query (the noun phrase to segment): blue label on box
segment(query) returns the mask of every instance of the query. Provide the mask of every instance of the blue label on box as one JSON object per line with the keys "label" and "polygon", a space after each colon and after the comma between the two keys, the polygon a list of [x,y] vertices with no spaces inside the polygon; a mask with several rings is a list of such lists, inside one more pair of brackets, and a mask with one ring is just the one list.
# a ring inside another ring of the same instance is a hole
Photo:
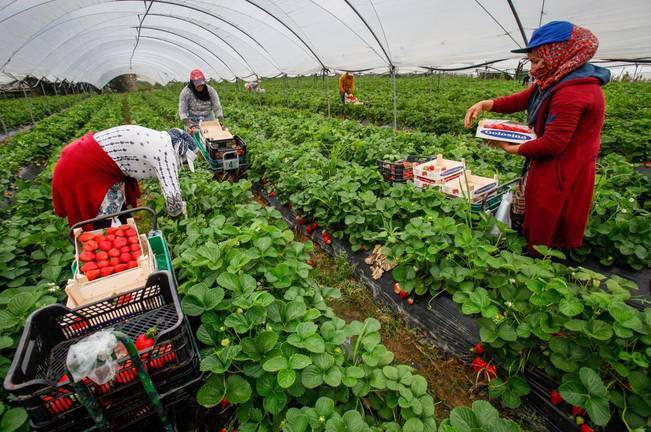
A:
{"label": "blue label on box", "polygon": [[499,138],[503,138],[515,140],[527,141],[533,139],[531,136],[525,135],[517,132],[501,130],[491,129],[486,129],[481,131],[481,133],[486,135],[493,136]]}

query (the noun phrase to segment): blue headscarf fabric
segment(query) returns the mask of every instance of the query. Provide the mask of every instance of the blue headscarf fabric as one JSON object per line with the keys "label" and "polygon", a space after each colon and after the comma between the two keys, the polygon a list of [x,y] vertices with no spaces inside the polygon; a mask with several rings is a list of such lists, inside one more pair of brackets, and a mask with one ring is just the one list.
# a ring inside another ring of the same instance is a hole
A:
{"label": "blue headscarf fabric", "polygon": [[186,132],[178,128],[173,128],[168,131],[173,147],[176,152],[180,166],[184,162],[186,162],[191,171],[194,171],[193,156],[188,159],[188,151],[195,153],[197,152],[198,148],[193,138]]}
{"label": "blue headscarf fabric", "polygon": [[171,138],[172,144],[177,151],[178,155],[183,159],[188,151],[196,152],[197,146],[193,138],[186,132],[179,128],[175,128],[167,131]]}

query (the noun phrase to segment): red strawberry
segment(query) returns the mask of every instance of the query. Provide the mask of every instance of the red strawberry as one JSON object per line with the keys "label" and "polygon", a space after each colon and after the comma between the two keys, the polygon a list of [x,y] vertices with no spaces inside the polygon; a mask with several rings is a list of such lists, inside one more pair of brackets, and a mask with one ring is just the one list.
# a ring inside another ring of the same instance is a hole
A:
{"label": "red strawberry", "polygon": [[94,384],[93,386],[94,388],[96,393],[103,395],[109,393],[111,390],[111,388],[109,384],[107,383],[100,385],[99,385],[92,383]]}
{"label": "red strawberry", "polygon": [[132,257],[130,253],[122,253],[120,256],[120,261],[123,263],[127,263],[132,260]]}
{"label": "red strawberry", "polygon": [[167,364],[172,362],[176,360],[176,356],[173,350],[173,346],[169,343],[168,343],[154,350],[158,352],[156,352],[156,358],[152,359],[149,363],[150,367],[156,369],[161,368]]}
{"label": "red strawberry", "polygon": [[92,270],[96,270],[98,267],[96,263],[91,261],[92,262],[88,262],[81,267],[81,270],[84,274]]}
{"label": "red strawberry", "polygon": [[228,432],[226,428],[222,428],[218,431],[221,432]]}
{"label": "red strawberry", "polygon": [[107,251],[107,252],[112,248],[112,244],[110,241],[106,240],[99,242],[98,245],[99,249],[103,251]]}
{"label": "red strawberry", "polygon": [[305,223],[304,219],[302,217],[298,216],[296,219],[297,224],[302,225]]}
{"label": "red strawberry", "polygon": [[393,289],[394,293],[398,295],[400,294],[401,290],[400,286],[398,282],[396,282],[395,284],[394,282]]}
{"label": "red strawberry", "polygon": [[313,229],[311,230],[314,230],[318,228],[318,223],[316,222],[313,223],[309,226]]}
{"label": "red strawberry", "polygon": [[55,397],[49,395],[43,396],[41,398],[49,411],[55,414],[60,414],[65,412],[69,410],[73,405],[73,401],[72,396],[66,396],[60,397],[61,394],[65,394],[69,393],[67,390],[63,389],[57,392]]}
{"label": "red strawberry", "polygon": [[127,253],[131,252],[131,249],[129,245],[128,245],[121,247],[120,250],[121,253]]}
{"label": "red strawberry", "polygon": [[497,375],[497,371],[495,366],[493,365],[488,365],[486,369],[489,379],[494,379]]}
{"label": "red strawberry", "polygon": [[413,305],[414,303],[414,299],[410,297],[407,301],[407,302],[409,305]]}
{"label": "red strawberry", "polygon": [[125,231],[122,229],[117,229],[114,234],[117,237],[125,237],[126,235]]}
{"label": "red strawberry", "polygon": [[406,291],[401,290],[399,294],[401,300],[402,299],[407,299],[405,298],[409,297],[409,293]]}
{"label": "red strawberry", "polygon": [[114,234],[117,230],[118,229],[114,227],[110,227],[106,229],[105,232],[106,235],[114,235]]}
{"label": "red strawberry", "polygon": [[95,259],[98,261],[102,261],[110,259],[107,252],[102,250],[102,251],[97,252],[96,256],[95,254]]}
{"label": "red strawberry", "polygon": [[116,236],[113,234],[109,234],[105,236],[105,237],[107,241],[111,241],[111,242],[115,240]]}
{"label": "red strawberry", "polygon": [[84,330],[88,327],[88,323],[85,321],[78,317],[74,319],[74,323],[72,323],[71,328],[73,331],[77,331]]}
{"label": "red strawberry", "polygon": [[117,257],[113,257],[109,259],[109,265],[114,266],[114,267],[121,263],[119,258]]}
{"label": "red strawberry", "polygon": [[105,241],[105,236],[101,234],[97,234],[93,239],[95,242],[100,243],[103,241]]}
{"label": "red strawberry", "polygon": [[59,385],[64,385],[69,383],[69,379],[68,379],[67,375],[63,374],[60,378],[57,383]]}
{"label": "red strawberry", "polygon": [[552,405],[556,406],[563,402],[562,396],[560,394],[557,390],[552,390],[550,393],[550,398]]}
{"label": "red strawberry", "polygon": [[153,347],[155,343],[155,338],[158,331],[156,327],[152,327],[144,333],[138,335],[134,343],[136,348],[140,351]]}
{"label": "red strawberry", "polygon": [[227,399],[225,398],[220,402],[220,406],[222,410],[226,409],[229,405],[229,403]]}
{"label": "red strawberry", "polygon": [[114,248],[110,250],[109,249],[108,253],[110,257],[118,257],[120,256],[120,252],[119,249],[115,248]]}
{"label": "red strawberry", "polygon": [[100,274],[100,269],[95,269],[97,270],[91,270],[85,273],[85,275],[88,280],[88,281],[92,281],[97,278]]}
{"label": "red strawberry", "polygon": [[588,424],[584,423],[580,425],[580,432],[593,432],[593,430]]}
{"label": "red strawberry", "polygon": [[135,251],[131,253],[131,255],[133,258],[133,260],[137,260],[142,254],[142,251],[138,250],[140,251]]}
{"label": "red strawberry", "polygon": [[473,348],[474,353],[480,355],[484,352],[484,350],[482,345],[479,341]]}
{"label": "red strawberry", "polygon": [[314,269],[315,265],[315,264],[313,260],[311,259],[309,259],[306,261],[308,265],[312,266]]}
{"label": "red strawberry", "polygon": [[125,235],[128,237],[137,236],[137,233],[135,229],[134,228],[130,228],[125,231]]}
{"label": "red strawberry", "polygon": [[89,251],[82,251],[79,255],[79,259],[84,262],[89,262],[95,260],[96,257],[94,253]]}
{"label": "red strawberry", "polygon": [[114,379],[114,380],[120,384],[127,384],[135,380],[137,376],[137,371],[133,365],[131,360],[127,360],[120,368],[118,373]]}
{"label": "red strawberry", "polygon": [[581,416],[585,415],[585,410],[582,408],[578,406],[572,406],[571,411],[572,415],[575,416]]}
{"label": "red strawberry", "polygon": [[131,244],[130,249],[130,251],[136,251],[140,250],[140,245],[138,244]]}
{"label": "red strawberry", "polygon": [[109,261],[107,260],[97,261],[97,267],[101,269],[109,266]]}
{"label": "red strawberry", "polygon": [[90,241],[85,242],[83,246],[83,250],[88,251],[94,252],[98,247],[98,243],[92,240],[88,240]]}
{"label": "red strawberry", "polygon": [[476,357],[471,364],[472,367],[475,372],[479,372],[483,370],[487,367],[487,363],[482,359],[480,357]]}
{"label": "red strawberry", "polygon": [[138,267],[138,265],[137,261],[129,261],[128,264],[127,263],[129,269]]}
{"label": "red strawberry", "polygon": [[79,236],[77,240],[82,243],[84,243],[94,238],[94,234],[88,232],[84,232]]}
{"label": "red strawberry", "polygon": [[272,190],[269,194],[269,196],[273,198],[274,196],[275,198],[276,194],[275,190]]}
{"label": "red strawberry", "polygon": [[128,269],[128,265],[123,263],[119,263],[121,264],[117,264],[114,268],[114,272],[117,273],[121,272]]}
{"label": "red strawberry", "polygon": [[114,267],[109,266],[101,268],[101,275],[103,276],[107,276],[111,275],[114,271]]}
{"label": "red strawberry", "polygon": [[118,249],[123,247],[126,245],[127,245],[128,240],[126,238],[122,237],[117,237],[113,242],[113,247]]}
{"label": "red strawberry", "polygon": [[139,240],[137,236],[132,236],[127,238],[128,242],[128,243],[133,245],[134,244],[138,244],[139,242]]}

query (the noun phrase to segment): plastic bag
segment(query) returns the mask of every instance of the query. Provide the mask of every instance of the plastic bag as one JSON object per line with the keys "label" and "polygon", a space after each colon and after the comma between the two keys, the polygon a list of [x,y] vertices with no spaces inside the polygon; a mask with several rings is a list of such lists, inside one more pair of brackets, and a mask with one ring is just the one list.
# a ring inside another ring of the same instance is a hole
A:
{"label": "plastic bag", "polygon": [[[502,200],[498,208],[495,216],[496,220],[511,228],[511,222],[510,211],[513,199],[513,195],[512,191],[509,191],[503,195]],[[495,237],[499,236],[501,231],[497,223],[496,223],[491,230],[490,234]]]}
{"label": "plastic bag", "polygon": [[119,343],[117,339],[112,333],[112,329],[107,329],[93,334],[76,343],[69,348],[66,361],[66,365],[76,383],[87,377],[97,384],[102,385],[113,379],[117,373],[119,366],[113,355],[116,348]]}

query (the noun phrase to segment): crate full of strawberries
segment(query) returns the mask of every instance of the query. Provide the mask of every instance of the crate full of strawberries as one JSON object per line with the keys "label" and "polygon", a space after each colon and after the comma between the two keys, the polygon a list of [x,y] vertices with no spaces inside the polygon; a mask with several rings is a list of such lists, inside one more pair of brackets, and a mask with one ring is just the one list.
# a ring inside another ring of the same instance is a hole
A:
{"label": "crate full of strawberries", "polygon": [[537,137],[534,131],[529,126],[506,120],[494,120],[485,119],[480,120],[476,131],[476,137],[483,138],[489,140],[503,141],[515,144],[521,144],[536,139]]}
{"label": "crate full of strawberries", "polygon": [[74,229],[73,233],[75,241],[75,269],[73,278],[68,281],[66,292],[69,298],[68,306],[79,306],[118,294],[135,288],[144,284],[148,277],[155,269],[153,255],[150,251],[146,235],[140,235],[133,219],[128,219],[126,224],[115,227],[90,231],[84,231],[80,228]]}

